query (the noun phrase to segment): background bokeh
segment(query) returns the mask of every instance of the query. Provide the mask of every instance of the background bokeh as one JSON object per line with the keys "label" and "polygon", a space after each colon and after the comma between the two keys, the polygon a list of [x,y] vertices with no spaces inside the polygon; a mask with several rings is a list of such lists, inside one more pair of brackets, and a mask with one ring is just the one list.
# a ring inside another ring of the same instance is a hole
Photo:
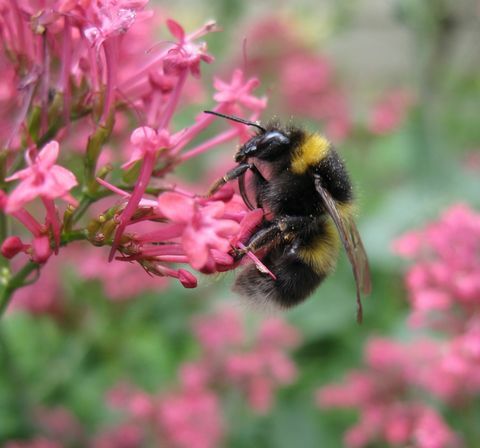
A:
{"label": "background bokeh", "polygon": [[[478,1],[361,0],[244,2],[237,0],[158,2],[160,22],[169,16],[191,31],[213,17],[223,29],[204,38],[216,60],[202,69],[202,85],[183,114],[176,114],[174,126],[184,127],[199,110],[211,107],[211,76],[229,77],[237,66],[261,80],[260,91],[267,95],[270,104],[261,119],[301,123],[309,129],[322,131],[334,142],[348,166],[358,191],[359,213],[358,223],[371,263],[373,293],[364,300],[364,325],[355,321],[355,286],[347,259],[342,254],[337,270],[307,302],[282,316],[292,328],[276,321],[277,344],[270,345],[262,329],[271,318],[242,305],[230,290],[235,273],[202,277],[198,288],[190,290],[163,279],[151,279],[137,266],[124,263],[114,268],[104,263],[108,253],[96,248],[88,252],[68,247],[64,257],[50,260],[37,283],[18,291],[12,307],[0,324],[0,445],[17,439],[19,446],[50,446],[27,444],[34,439],[54,440],[51,446],[155,446],[155,431],[162,432],[172,446],[213,447],[343,447],[345,431],[358,420],[358,409],[330,410],[317,405],[316,391],[362,365],[365,343],[376,336],[410,342],[417,333],[407,322],[411,307],[403,280],[408,263],[392,252],[392,244],[402,234],[436,220],[448,207],[462,202],[477,210],[480,203],[480,52],[480,5]],[[211,181],[228,168],[236,145],[230,144],[184,164],[178,174],[202,193]],[[479,440],[480,403],[478,394],[465,411],[428,398],[465,446],[474,447]],[[240,357],[254,372],[239,379],[230,369],[224,380],[205,388],[199,367],[212,362],[224,369],[224,358]],[[163,427],[148,418],[152,405],[159,407]],[[265,379],[254,371],[271,356]],[[200,386],[204,395],[190,392],[189,380]],[[186,442],[172,438],[168,431],[186,434]],[[213,340],[217,336],[225,345],[217,354]],[[199,322],[204,322],[214,336],[199,331]],[[164,417],[172,408],[178,415]],[[230,334],[237,325],[239,334]]]}

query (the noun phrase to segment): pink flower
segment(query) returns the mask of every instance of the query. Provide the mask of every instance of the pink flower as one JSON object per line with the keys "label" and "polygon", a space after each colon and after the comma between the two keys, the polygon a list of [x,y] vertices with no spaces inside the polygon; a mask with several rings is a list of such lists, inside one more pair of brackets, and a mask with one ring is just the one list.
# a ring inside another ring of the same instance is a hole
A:
{"label": "pink flower", "polygon": [[209,316],[205,316],[195,319],[193,323],[193,328],[200,344],[208,352],[218,353],[236,346],[240,345],[243,341],[245,337],[244,331],[240,317],[237,313],[232,310],[223,310]]}
{"label": "pink flower", "polygon": [[225,82],[216,77],[214,80],[214,87],[218,92],[214,94],[214,99],[219,103],[226,103],[230,105],[236,104],[241,105],[252,111],[257,112],[262,111],[266,106],[266,97],[257,98],[250,93],[260,84],[257,78],[251,78],[244,82],[244,76],[242,70],[236,69],[233,73],[230,83]]}
{"label": "pink flower", "polygon": [[215,29],[215,25],[213,22],[208,24],[199,32],[194,36],[187,36],[183,28],[176,21],[169,19],[167,25],[171,34],[178,40],[178,44],[169,50],[163,61],[164,70],[167,75],[173,73],[178,75],[188,70],[196,77],[200,77],[200,64],[202,61],[208,63],[213,62],[213,57],[206,52],[207,48],[205,43],[195,43],[194,38],[211,31]]}
{"label": "pink flower", "polygon": [[158,419],[168,442],[174,446],[180,448],[213,448],[219,446],[223,435],[223,425],[221,415],[220,405],[217,397],[214,393],[204,390],[205,391],[187,392],[180,392],[176,394],[169,394],[163,397],[158,410]]}
{"label": "pink flower", "polygon": [[292,112],[304,116],[308,116],[325,122],[327,135],[331,138],[338,140],[344,139],[350,131],[351,125],[346,97],[334,83],[333,76],[333,70],[328,60],[324,57],[301,51],[297,51],[287,55],[281,60],[280,71],[281,92],[285,98],[286,107]]}
{"label": "pink flower", "polygon": [[420,254],[420,251],[423,245],[422,239],[418,232],[413,231],[405,234],[401,237],[395,240],[392,246],[394,253],[406,258],[414,257]]}
{"label": "pink flower", "polygon": [[169,284],[164,277],[150,276],[143,272],[138,273],[137,269],[132,269],[131,263],[121,262],[117,262],[109,264],[105,263],[106,253],[98,248],[84,248],[78,250],[70,255],[70,259],[74,260],[77,271],[80,276],[85,279],[96,279],[101,282],[104,292],[106,298],[113,301],[124,301],[139,296],[142,292],[151,291],[161,292]]}
{"label": "pink flower", "polygon": [[412,320],[416,325],[429,325],[440,326],[444,331],[448,328],[455,333],[467,322],[473,308],[480,304],[480,216],[464,205],[458,204],[446,211],[438,221],[430,224],[421,230],[410,232],[396,241],[393,246],[400,255],[413,259],[415,263],[410,268],[406,275],[406,284],[413,309]]}
{"label": "pink flower", "polygon": [[137,448],[146,444],[146,437],[143,430],[135,423],[126,423],[103,431],[94,437],[91,444],[92,448]]}
{"label": "pink flower", "polygon": [[458,439],[452,431],[438,414],[433,410],[426,408],[416,423],[413,435],[414,443],[420,448],[443,448],[447,447],[460,446]]}
{"label": "pink flower", "polygon": [[11,213],[17,211],[33,200],[39,197],[45,199],[50,200],[61,198],[72,203],[76,202],[69,194],[70,190],[77,185],[77,181],[73,173],[67,169],[55,163],[57,160],[59,152],[59,146],[57,141],[50,141],[35,157],[35,153],[32,149],[26,153],[26,159],[28,167],[15,173],[7,178],[6,181],[21,180],[9,196],[5,208],[6,213]]}
{"label": "pink flower", "polygon": [[190,263],[195,269],[208,272],[214,269],[215,261],[212,251],[227,253],[230,249],[230,240],[239,229],[239,223],[225,216],[225,204],[219,200],[202,205],[196,200],[177,193],[163,193],[158,200],[158,207],[160,211],[166,218],[182,227],[181,233],[182,245]]}
{"label": "pink flower", "polygon": [[[94,18],[95,24],[86,26],[83,31],[88,41],[98,49],[105,40],[112,36],[117,36],[126,33],[133,24],[137,18],[138,11],[142,9],[149,0],[108,0],[103,6],[99,7],[93,3],[90,7],[90,15]],[[148,13],[143,13],[143,16],[148,17]]]}
{"label": "pink flower", "polygon": [[412,103],[412,98],[410,93],[399,90],[395,90],[391,92],[387,92],[384,96],[374,107],[369,120],[368,127],[371,132],[375,134],[386,134],[391,132],[397,128],[403,121]]}
{"label": "pink flower", "polygon": [[430,341],[421,341],[406,345],[385,339],[374,339],[368,343],[365,353],[366,366],[363,370],[351,372],[342,385],[328,385],[317,392],[317,402],[322,407],[349,407],[358,408],[360,415],[359,422],[345,434],[346,445],[353,448],[365,447],[374,442],[395,445],[410,445],[428,448],[428,438],[420,440],[419,435],[425,436],[425,425],[432,424],[431,429],[438,425],[438,439],[432,435],[430,440],[434,448],[451,448],[455,439],[454,434],[443,421],[436,411],[422,403],[415,388],[429,379],[424,374],[431,372],[441,381],[442,376],[436,364],[440,354],[439,345]]}
{"label": "pink flower", "polygon": [[124,231],[134,213],[141,201],[150,180],[159,152],[164,149],[163,145],[168,144],[167,134],[164,132],[159,134],[151,128],[147,127],[142,127],[134,130],[131,135],[130,140],[135,149],[131,159],[125,166],[129,166],[137,160],[142,160],[139,177],[125,207],[117,218],[119,224],[116,230],[109,257],[110,262],[112,260],[119,245]]}
{"label": "pink flower", "polygon": [[136,162],[143,160],[148,154],[152,154],[157,157],[168,150],[171,145],[170,138],[168,132],[164,130],[158,132],[151,128],[146,126],[144,126],[134,130],[131,135],[130,142],[133,148],[130,158],[127,162],[122,165],[122,168],[129,168]]}

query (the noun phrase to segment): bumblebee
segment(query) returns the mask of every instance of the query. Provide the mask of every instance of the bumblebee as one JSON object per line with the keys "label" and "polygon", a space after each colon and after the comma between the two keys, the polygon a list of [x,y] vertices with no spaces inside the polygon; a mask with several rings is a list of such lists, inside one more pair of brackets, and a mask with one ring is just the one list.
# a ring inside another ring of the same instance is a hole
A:
{"label": "bumblebee", "polygon": [[[264,127],[255,122],[213,111],[204,112],[257,128],[257,133],[238,150],[235,156],[237,165],[211,186],[208,195],[213,194],[227,182],[237,179],[240,193],[245,203],[250,209],[263,208],[265,213],[263,221],[245,243],[245,249],[234,249],[234,254],[239,260],[249,251],[258,254],[261,261],[274,274],[274,278],[262,272],[253,264],[246,266],[235,281],[234,290],[258,303],[273,304],[282,308],[292,307],[306,299],[334,269],[341,243],[351,264],[356,285],[357,321],[362,321],[361,294],[369,294],[371,287],[368,260],[354,220],[355,206],[352,184],[343,161],[328,140],[317,133],[310,133],[299,127],[284,127],[274,124]],[[254,203],[248,196],[245,177],[248,170],[252,173],[250,191],[254,196]]]}

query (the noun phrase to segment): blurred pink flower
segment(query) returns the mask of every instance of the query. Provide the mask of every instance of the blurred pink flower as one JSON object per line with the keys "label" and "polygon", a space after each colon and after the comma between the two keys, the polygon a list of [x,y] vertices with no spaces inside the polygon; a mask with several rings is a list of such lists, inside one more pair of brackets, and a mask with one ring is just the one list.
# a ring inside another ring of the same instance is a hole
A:
{"label": "blurred pink flower", "polygon": [[430,224],[424,229],[409,233],[394,242],[394,250],[402,256],[414,259],[415,263],[411,266],[406,275],[406,283],[412,308],[411,323],[415,325],[440,325],[443,330],[447,330],[455,333],[459,331],[480,303],[480,216],[464,204],[458,204],[447,210],[438,221]]}
{"label": "blurred pink flower", "polygon": [[36,438],[26,441],[25,440],[19,441],[10,441],[6,443],[5,448],[62,448],[65,446],[62,443],[50,440],[45,437],[40,436]]}
{"label": "blurred pink flower", "polygon": [[35,283],[24,287],[15,292],[11,303],[8,310],[13,311],[23,310],[33,314],[44,314],[56,317],[62,316],[65,303],[64,299],[65,292],[60,282],[62,263],[58,257],[54,257],[51,261],[42,268],[42,274]]}
{"label": "blurred pink flower", "polygon": [[[457,438],[436,411],[423,403],[415,389],[421,382],[421,378],[425,369],[429,369],[438,353],[435,343],[427,341],[410,345],[402,345],[390,340],[373,339],[367,346],[365,354],[366,368],[349,374],[342,385],[328,385],[317,392],[317,403],[323,407],[351,407],[358,408],[360,412],[360,421],[345,433],[345,442],[348,447],[356,448],[365,447],[372,443],[385,443],[389,445],[414,446],[420,448],[449,448],[457,445]],[[426,432],[427,428],[433,431],[429,438]]]}
{"label": "blurred pink flower", "polygon": [[169,285],[165,278],[156,276],[150,276],[145,273],[132,269],[131,263],[119,262],[108,264],[105,262],[106,256],[105,251],[97,248],[78,248],[76,252],[71,255],[71,259],[75,260],[75,264],[78,268],[77,273],[82,277],[86,279],[95,279],[101,282],[104,289],[106,298],[115,301],[122,301],[134,298],[147,291],[155,291],[160,292]]}
{"label": "blurred pink flower", "polygon": [[207,390],[187,391],[168,394],[162,397],[160,403],[158,411],[157,418],[164,432],[167,444],[179,448],[213,448],[220,445],[223,434],[223,426],[219,401],[217,395]]}
{"label": "blurred pink flower", "polygon": [[220,353],[228,349],[241,345],[245,337],[244,329],[239,314],[230,309],[225,309],[213,314],[197,318],[192,322],[193,329],[198,340],[203,349],[207,352]]}
{"label": "blurred pink flower", "polygon": [[[110,391],[106,400],[114,409],[123,413],[124,418],[118,429],[131,427],[139,429],[138,439],[153,437],[155,446],[182,448],[213,448],[222,446],[228,429],[223,419],[222,400],[226,391],[232,389],[243,393],[251,409],[259,413],[266,413],[271,409],[278,386],[292,383],[296,373],[294,362],[288,357],[287,350],[299,342],[299,334],[286,323],[277,318],[263,321],[253,334],[247,336],[246,325],[238,311],[224,309],[195,319],[192,324],[195,335],[201,347],[200,355],[196,360],[185,362],[179,368],[177,386],[155,394],[149,394],[122,383]],[[107,448],[115,445],[97,445]],[[109,433],[116,434],[115,428]]]}
{"label": "blurred pink flower", "polygon": [[290,112],[325,122],[326,134],[331,138],[339,141],[345,138],[350,131],[351,125],[346,97],[335,85],[333,81],[333,71],[328,60],[324,57],[304,52],[289,55],[282,60],[280,73],[281,91],[285,98],[286,105]]}
{"label": "blurred pink flower", "polygon": [[126,423],[116,426],[112,428],[106,429],[92,438],[90,446],[93,448],[137,448],[143,446],[145,446],[146,440],[144,432],[142,428],[135,424]]}
{"label": "blurred pink flower", "polygon": [[411,93],[403,90],[395,90],[385,93],[383,96],[374,107],[369,118],[368,125],[368,129],[374,134],[380,135],[392,132],[402,124],[408,111],[412,104],[413,100]]}
{"label": "blurred pink flower", "polygon": [[194,328],[198,338],[205,352],[204,364],[212,369],[210,377],[213,384],[216,380],[232,384],[246,393],[248,402],[253,409],[260,413],[266,413],[272,407],[275,390],[281,385],[291,384],[296,377],[296,369],[295,365],[285,352],[289,349],[294,348],[299,342],[299,335],[295,329],[279,319],[266,319],[260,326],[256,334],[255,344],[250,347],[246,344],[246,336],[241,326],[240,316],[232,310],[224,310],[207,317],[197,319],[194,323]]}

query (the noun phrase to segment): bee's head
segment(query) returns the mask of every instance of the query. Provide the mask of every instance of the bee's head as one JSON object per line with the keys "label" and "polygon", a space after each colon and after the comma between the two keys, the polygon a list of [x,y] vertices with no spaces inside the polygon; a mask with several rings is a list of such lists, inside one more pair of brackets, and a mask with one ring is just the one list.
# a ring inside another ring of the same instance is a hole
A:
{"label": "bee's head", "polygon": [[248,158],[253,157],[267,161],[272,161],[276,160],[284,154],[290,145],[290,140],[289,136],[279,129],[274,128],[270,130],[265,130],[247,141],[238,151],[235,156],[235,160],[237,163],[246,161]]}

